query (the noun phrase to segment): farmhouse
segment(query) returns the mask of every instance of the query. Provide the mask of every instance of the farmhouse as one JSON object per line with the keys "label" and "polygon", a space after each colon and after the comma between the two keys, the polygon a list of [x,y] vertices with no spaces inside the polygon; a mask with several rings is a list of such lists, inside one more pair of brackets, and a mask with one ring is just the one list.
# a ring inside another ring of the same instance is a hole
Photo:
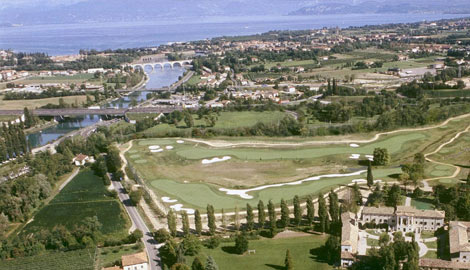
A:
{"label": "farmhouse", "polygon": [[148,260],[147,255],[144,251],[139,253],[128,255],[124,255],[121,257],[122,267],[115,266],[106,268],[103,268],[103,270],[147,270],[149,269],[148,264]]}
{"label": "farmhouse", "polygon": [[86,162],[90,162],[91,160],[89,156],[83,154],[79,154],[73,158],[72,161],[76,166],[84,166]]}
{"label": "farmhouse", "polygon": [[406,232],[414,232],[419,233],[423,231],[434,231],[443,226],[444,222],[445,212],[436,210],[419,210],[413,207],[407,206],[398,206],[396,210],[392,207],[363,207],[361,222],[363,224],[369,223],[382,224],[387,224],[392,230]]}

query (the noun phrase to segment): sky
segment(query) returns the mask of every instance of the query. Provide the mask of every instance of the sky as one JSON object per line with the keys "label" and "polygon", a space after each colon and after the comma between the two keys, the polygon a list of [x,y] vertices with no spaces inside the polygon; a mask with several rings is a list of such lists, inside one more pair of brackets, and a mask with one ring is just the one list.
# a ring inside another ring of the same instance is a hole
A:
{"label": "sky", "polygon": [[72,4],[78,2],[85,1],[83,0],[0,0],[0,9],[2,9],[12,7],[13,7],[36,6],[41,4],[42,5],[47,5],[52,6],[62,4]]}

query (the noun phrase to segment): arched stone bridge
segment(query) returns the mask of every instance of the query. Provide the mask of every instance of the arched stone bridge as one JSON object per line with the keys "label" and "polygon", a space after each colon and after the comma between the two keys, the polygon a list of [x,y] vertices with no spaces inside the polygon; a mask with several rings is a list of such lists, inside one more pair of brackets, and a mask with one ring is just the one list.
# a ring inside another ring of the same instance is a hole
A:
{"label": "arched stone bridge", "polygon": [[139,68],[143,70],[145,70],[146,66],[151,68],[151,72],[153,72],[157,69],[171,68],[172,69],[175,67],[182,67],[185,65],[189,65],[191,64],[193,60],[183,60],[179,61],[175,61],[155,62],[148,62],[140,63],[128,64],[124,66],[130,66],[135,69]]}

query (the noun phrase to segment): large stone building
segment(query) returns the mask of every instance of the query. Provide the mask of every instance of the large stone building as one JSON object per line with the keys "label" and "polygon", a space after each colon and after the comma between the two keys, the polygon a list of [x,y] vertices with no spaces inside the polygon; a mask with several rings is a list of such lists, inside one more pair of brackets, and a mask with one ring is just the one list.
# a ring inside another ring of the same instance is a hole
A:
{"label": "large stone building", "polygon": [[456,221],[451,221],[449,231],[449,244],[450,250],[451,260],[457,262],[462,262],[466,263],[470,262],[470,245],[469,240],[470,222]]}
{"label": "large stone building", "polygon": [[408,206],[398,206],[396,210],[392,207],[364,207],[362,212],[361,223],[364,224],[368,223],[383,224],[387,224],[392,230],[405,232],[412,232],[419,233],[423,231],[434,231],[443,226],[444,222],[445,212],[436,210],[421,210]]}
{"label": "large stone building", "polygon": [[356,221],[355,214],[348,212],[346,212],[341,215],[342,224],[341,247],[341,267],[348,267],[353,264],[355,259],[354,256],[358,251],[359,228]]}

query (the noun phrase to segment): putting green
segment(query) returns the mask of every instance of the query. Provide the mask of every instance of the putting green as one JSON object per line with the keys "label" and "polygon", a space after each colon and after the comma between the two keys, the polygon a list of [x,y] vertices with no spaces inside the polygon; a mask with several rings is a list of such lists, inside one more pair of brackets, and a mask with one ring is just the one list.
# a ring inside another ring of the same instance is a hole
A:
{"label": "putting green", "polygon": [[[258,191],[252,191],[248,193],[254,199],[243,199],[236,195],[228,195],[218,190],[218,187],[203,183],[182,183],[167,179],[153,180],[150,183],[152,188],[161,196],[168,196],[172,199],[176,199],[186,207],[190,207],[204,210],[207,204],[211,204],[217,209],[234,209],[235,205],[244,208],[248,202],[252,205],[256,205],[259,200],[263,200],[266,204],[270,200],[278,204],[281,198],[290,200],[296,195],[303,197],[312,194],[317,194],[322,191],[326,191],[341,185],[348,184],[354,179],[365,178],[365,172],[361,175],[357,176],[340,177],[324,179],[316,181],[305,182],[299,185],[287,185],[280,187],[274,187],[268,188]],[[385,178],[389,175],[400,172],[399,168],[381,169],[374,170],[374,177],[377,179]]]}

